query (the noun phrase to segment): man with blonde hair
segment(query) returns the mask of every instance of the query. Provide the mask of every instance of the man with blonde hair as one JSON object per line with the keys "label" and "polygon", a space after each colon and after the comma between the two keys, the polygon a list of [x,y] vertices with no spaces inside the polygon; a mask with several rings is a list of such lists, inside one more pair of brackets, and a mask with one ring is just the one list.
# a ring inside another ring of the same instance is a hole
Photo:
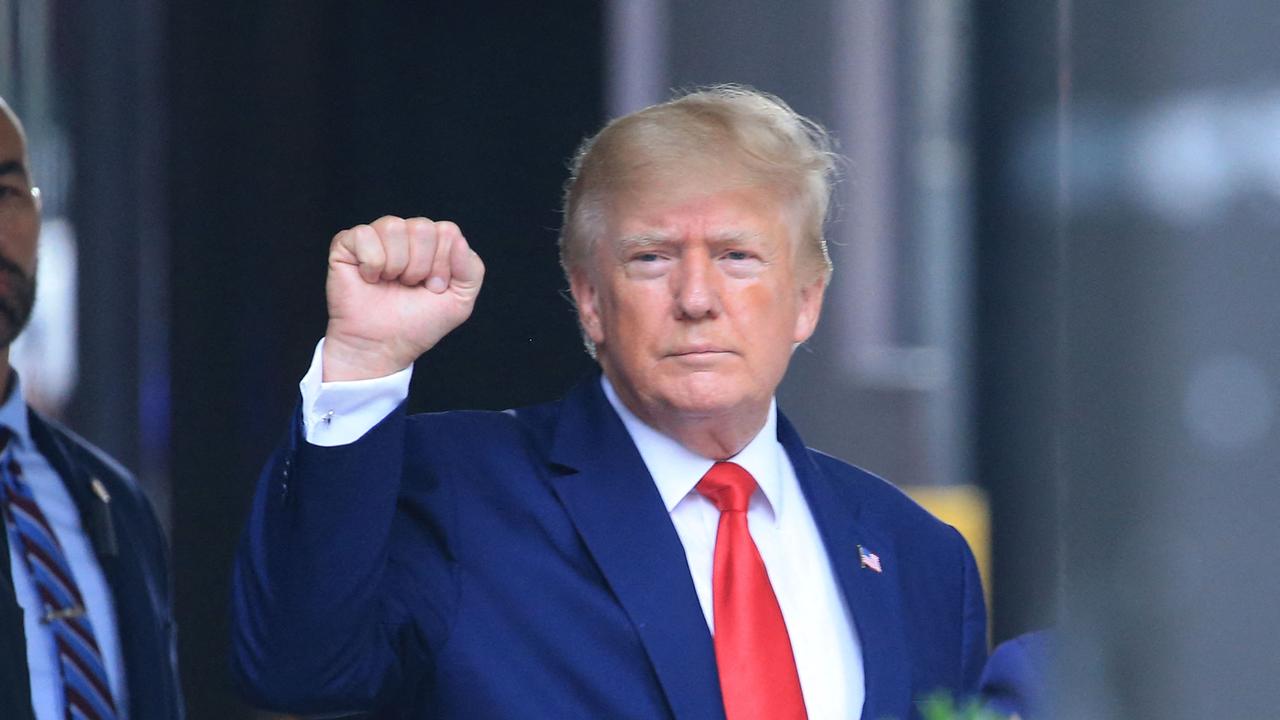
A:
{"label": "man with blonde hair", "polygon": [[402,409],[413,362],[469,317],[485,273],[483,263],[454,223],[387,217],[337,233],[329,249],[328,327],[301,386],[302,401],[288,442],[273,457],[262,476],[236,569],[234,666],[248,697],[267,708],[300,712],[373,711],[377,717],[488,718],[906,718],[923,693],[972,690],[985,658],[985,612],[973,558],[961,537],[877,477],[805,447],[773,399],[793,352],[815,330],[831,266],[822,236],[833,162],[825,133],[776,98],[738,86],[696,91],[616,120],[582,145],[567,186],[561,257],[587,346],[601,369],[554,403],[500,413],[466,412],[406,416]]}

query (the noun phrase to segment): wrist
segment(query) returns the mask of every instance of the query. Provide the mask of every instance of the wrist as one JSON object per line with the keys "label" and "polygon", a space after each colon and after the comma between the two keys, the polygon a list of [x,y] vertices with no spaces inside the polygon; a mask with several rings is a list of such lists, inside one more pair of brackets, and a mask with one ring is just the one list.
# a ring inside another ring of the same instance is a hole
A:
{"label": "wrist", "polygon": [[322,382],[340,382],[375,379],[391,375],[412,365],[413,359],[405,359],[390,351],[385,343],[358,338],[351,338],[330,330],[325,335],[322,354]]}

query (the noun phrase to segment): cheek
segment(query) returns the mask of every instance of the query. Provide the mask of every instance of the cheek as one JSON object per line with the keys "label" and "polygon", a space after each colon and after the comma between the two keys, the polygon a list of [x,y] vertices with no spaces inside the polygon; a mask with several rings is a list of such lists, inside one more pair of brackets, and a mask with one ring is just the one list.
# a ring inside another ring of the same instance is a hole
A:
{"label": "cheek", "polygon": [[755,285],[745,289],[742,295],[745,312],[741,313],[748,325],[744,330],[756,336],[767,335],[772,339],[790,341],[796,327],[797,308],[794,300],[787,290],[763,285]]}
{"label": "cheek", "polygon": [[782,295],[776,287],[762,283],[753,283],[746,286],[743,290],[742,295],[749,306],[767,312],[777,308]]}
{"label": "cheek", "polygon": [[39,226],[38,216],[33,212],[26,212],[10,221],[8,231],[3,233],[2,249],[8,257],[29,272],[33,271],[36,261],[36,249]]}
{"label": "cheek", "polygon": [[615,333],[621,328],[626,328],[625,336],[629,337],[646,332],[650,328],[654,327],[661,321],[664,311],[663,294],[645,286],[627,288],[620,292],[615,292],[601,302],[602,314],[608,321]]}

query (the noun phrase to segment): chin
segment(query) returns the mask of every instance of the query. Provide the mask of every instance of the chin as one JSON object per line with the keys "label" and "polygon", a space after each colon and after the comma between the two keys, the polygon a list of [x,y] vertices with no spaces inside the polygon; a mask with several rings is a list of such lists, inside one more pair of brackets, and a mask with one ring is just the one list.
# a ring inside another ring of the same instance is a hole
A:
{"label": "chin", "polygon": [[[23,325],[14,323],[7,315],[0,314],[0,348],[5,348],[12,344],[23,329]],[[0,387],[0,391],[4,390]]]}
{"label": "chin", "polygon": [[664,392],[668,404],[676,411],[683,415],[709,417],[729,413],[750,403],[749,398],[734,384],[718,378],[689,378]]}

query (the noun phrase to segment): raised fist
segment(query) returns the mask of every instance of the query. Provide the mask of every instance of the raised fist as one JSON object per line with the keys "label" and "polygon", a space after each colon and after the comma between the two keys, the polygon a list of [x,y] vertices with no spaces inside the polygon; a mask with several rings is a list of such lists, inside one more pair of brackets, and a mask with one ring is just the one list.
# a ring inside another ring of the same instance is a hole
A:
{"label": "raised fist", "polygon": [[323,352],[323,379],[327,382],[382,377],[404,369],[470,316],[482,283],[485,265],[469,246],[457,225],[452,222],[385,216],[369,225],[361,225],[339,232],[331,242],[326,289],[329,316]]}

